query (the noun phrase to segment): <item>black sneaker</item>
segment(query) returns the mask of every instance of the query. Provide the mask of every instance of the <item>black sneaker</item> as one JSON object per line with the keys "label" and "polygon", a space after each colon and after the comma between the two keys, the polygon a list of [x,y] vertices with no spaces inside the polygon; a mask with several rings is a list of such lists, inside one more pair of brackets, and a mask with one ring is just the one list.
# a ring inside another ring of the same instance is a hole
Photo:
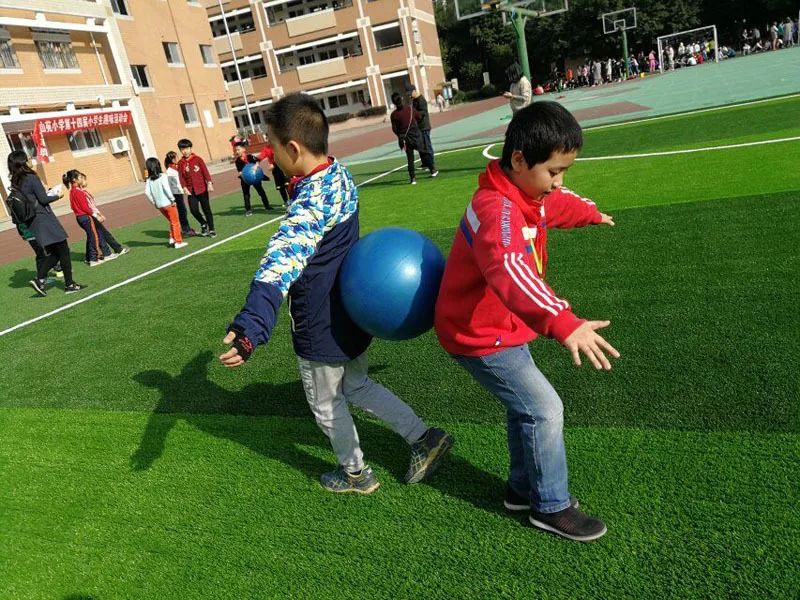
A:
{"label": "black sneaker", "polygon": [[561,511],[553,513],[542,513],[531,511],[529,517],[529,521],[533,526],[571,540],[586,542],[598,539],[608,531],[606,525],[600,520],[589,516],[575,508],[571,506]]}
{"label": "black sneaker", "polygon": [[217,234],[215,230],[209,230],[207,233],[208,236],[212,238],[213,238],[217,237]]}
{"label": "black sneaker", "polygon": [[74,293],[79,292],[87,288],[88,286],[76,283],[73,283],[64,287],[65,294],[70,294]]}
{"label": "black sneaker", "polygon": [[46,280],[40,280],[35,278],[30,280],[29,284],[34,288],[38,295],[44,297],[47,295],[46,288]]}
{"label": "black sneaker", "polygon": [[206,225],[202,225],[201,228],[200,236],[208,236],[209,230],[207,226]]}
{"label": "black sneaker", "polygon": [[[504,506],[507,510],[515,512],[530,511],[530,498],[517,494],[507,483],[504,502]],[[570,505],[575,508],[579,507],[579,500],[570,494]]]}

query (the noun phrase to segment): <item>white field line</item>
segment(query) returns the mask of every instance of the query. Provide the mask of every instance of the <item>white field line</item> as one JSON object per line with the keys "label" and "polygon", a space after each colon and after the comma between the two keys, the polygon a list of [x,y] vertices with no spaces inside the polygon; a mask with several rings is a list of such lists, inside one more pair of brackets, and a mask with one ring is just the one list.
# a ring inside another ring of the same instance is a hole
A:
{"label": "white field line", "polygon": [[[1,337],[67,310],[148,276],[229,242],[282,219],[281,216],[249,228],[210,245],[185,255],[86,296],[41,315],[15,325],[0,332]],[[731,145],[685,150],[601,157],[590,157],[576,159],[580,161],[626,159],[692,153],[725,149],[761,145],[800,140],[800,136],[780,139]],[[483,144],[439,152],[437,155],[456,153],[483,147],[483,156],[490,160],[499,158],[492,155],[488,152],[497,142],[484,147]],[[407,165],[401,165],[358,184],[357,188],[363,186],[403,169]],[[695,112],[706,112],[730,107],[722,107]],[[773,100],[769,99],[744,104],[754,104]]]}
{"label": "white field line", "polygon": [[[577,158],[575,162],[586,161],[595,161],[618,160],[688,154],[694,153],[714,151],[773,144],[778,143],[782,143],[800,140],[800,135],[795,137],[781,138],[776,139],[726,145],[689,149],[635,154]],[[490,160],[501,158],[491,154],[489,150],[498,143],[494,143],[484,147],[483,156]]]}
{"label": "white field line", "polygon": [[[36,317],[0,331],[1,337],[45,319],[70,309],[148,276],[212,249],[227,243],[232,240],[248,234],[265,226],[276,222],[284,218],[280,216],[252,227],[202,248],[122,281],[107,288],[102,289]],[[404,164],[357,184],[357,187],[361,187],[406,167]],[[480,145],[445,151],[438,154],[446,154],[484,147]]]}
{"label": "white field line", "polygon": [[709,108],[652,117],[635,120],[586,127],[583,131],[596,130],[617,127],[673,118],[677,118],[699,114],[708,112],[712,112],[757,104],[773,102],[799,97],[800,94],[789,95],[743,102],[736,104],[713,107]]}

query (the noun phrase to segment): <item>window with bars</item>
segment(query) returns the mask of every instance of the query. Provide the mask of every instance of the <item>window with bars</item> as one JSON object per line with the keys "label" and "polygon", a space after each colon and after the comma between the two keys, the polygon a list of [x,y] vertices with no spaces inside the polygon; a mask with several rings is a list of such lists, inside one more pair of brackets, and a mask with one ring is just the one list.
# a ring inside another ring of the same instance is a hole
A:
{"label": "window with bars", "polygon": [[203,61],[203,63],[207,65],[211,65],[215,64],[215,59],[212,46],[210,45],[202,44],[199,46],[200,50]]}
{"label": "window with bars", "polygon": [[179,48],[177,43],[173,42],[162,42],[162,44],[167,61],[170,64],[182,64],[182,59]]}
{"label": "window with bars", "polygon": [[11,42],[9,33],[5,28],[0,28],[0,68],[12,69],[20,67],[16,54]]}
{"label": "window with bars", "polygon": [[97,129],[89,129],[85,130],[77,131],[67,134],[67,138],[70,148],[73,152],[102,147],[103,143],[103,139]]}
{"label": "window with bars", "polygon": [[16,151],[20,150],[25,152],[31,158],[35,157],[37,153],[36,149],[36,145],[33,139],[31,132],[20,132],[18,133],[11,133],[7,134],[7,140],[11,148]]}
{"label": "window with bars", "polygon": [[146,65],[131,65],[131,69],[132,75],[138,86],[142,88],[151,88],[151,83],[149,77],[149,72]]}
{"label": "window with bars", "polygon": [[184,122],[187,125],[199,123],[198,115],[196,107],[194,103],[181,103],[180,106]]}
{"label": "window with bars", "polygon": [[215,105],[217,116],[219,120],[228,119],[230,118],[230,114],[226,102],[223,100],[216,100],[214,103]]}
{"label": "window with bars", "polygon": [[70,41],[57,41],[37,40],[35,44],[44,69],[78,69],[79,65],[73,48]]}

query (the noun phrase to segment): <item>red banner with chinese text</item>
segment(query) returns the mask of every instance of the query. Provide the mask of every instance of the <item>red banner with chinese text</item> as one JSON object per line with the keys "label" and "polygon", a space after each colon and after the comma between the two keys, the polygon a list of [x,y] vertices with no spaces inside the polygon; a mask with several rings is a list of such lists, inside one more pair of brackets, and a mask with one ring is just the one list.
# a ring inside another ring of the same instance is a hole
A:
{"label": "red banner with chinese text", "polygon": [[45,136],[59,134],[68,134],[75,131],[116,126],[130,126],[132,122],[132,113],[128,110],[122,110],[75,115],[67,115],[49,118],[37,119],[33,129],[32,136],[37,148],[37,160],[44,162],[49,162],[48,152],[43,142]]}

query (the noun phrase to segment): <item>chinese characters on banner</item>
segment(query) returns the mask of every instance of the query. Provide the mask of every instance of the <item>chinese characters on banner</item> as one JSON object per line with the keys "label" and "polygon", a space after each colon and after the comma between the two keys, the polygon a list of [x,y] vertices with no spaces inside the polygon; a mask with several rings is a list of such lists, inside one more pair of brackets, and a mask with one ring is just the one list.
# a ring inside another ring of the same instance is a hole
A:
{"label": "chinese characters on banner", "polygon": [[37,160],[44,162],[49,162],[48,152],[43,142],[45,136],[59,134],[68,134],[75,131],[115,126],[130,126],[132,122],[132,113],[127,110],[54,117],[53,118],[37,119],[34,126],[32,136],[37,148]]}

